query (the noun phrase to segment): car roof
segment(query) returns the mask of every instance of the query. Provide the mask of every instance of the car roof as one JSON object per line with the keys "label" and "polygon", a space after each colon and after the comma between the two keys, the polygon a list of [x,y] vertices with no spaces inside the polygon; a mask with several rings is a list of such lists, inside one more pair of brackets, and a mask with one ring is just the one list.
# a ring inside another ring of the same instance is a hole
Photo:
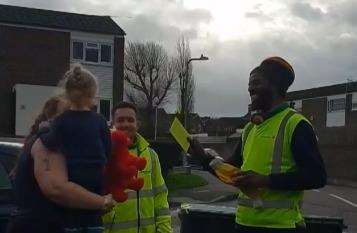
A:
{"label": "car roof", "polygon": [[23,145],[22,143],[12,142],[4,142],[0,141],[0,153],[4,154],[13,155],[18,155],[19,151],[22,149]]}

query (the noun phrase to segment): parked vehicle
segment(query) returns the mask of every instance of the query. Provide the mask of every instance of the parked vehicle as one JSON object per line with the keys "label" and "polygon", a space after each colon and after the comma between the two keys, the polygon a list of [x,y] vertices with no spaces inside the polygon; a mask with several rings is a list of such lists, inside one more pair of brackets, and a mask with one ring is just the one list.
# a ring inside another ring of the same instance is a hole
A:
{"label": "parked vehicle", "polygon": [[0,233],[5,232],[6,227],[10,217],[11,212],[13,211],[15,207],[13,199],[12,190],[12,183],[9,175],[16,163],[17,159],[22,147],[22,143],[0,142]]}

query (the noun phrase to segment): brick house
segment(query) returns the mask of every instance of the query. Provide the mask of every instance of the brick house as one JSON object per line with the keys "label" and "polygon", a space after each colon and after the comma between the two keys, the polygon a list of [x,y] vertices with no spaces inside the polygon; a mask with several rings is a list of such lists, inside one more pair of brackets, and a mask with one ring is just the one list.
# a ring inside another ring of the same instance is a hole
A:
{"label": "brick house", "polygon": [[287,98],[293,107],[300,112],[311,121],[317,133],[322,154],[324,157],[328,172],[330,177],[357,181],[357,92],[357,82],[348,82],[340,84],[297,91],[288,93]]}
{"label": "brick house", "polygon": [[5,5],[0,5],[0,131],[0,135],[26,135],[24,129],[17,130],[19,124],[28,127],[31,121],[30,110],[38,111],[43,102],[53,90],[65,72],[74,63],[80,63],[98,78],[99,89],[97,110],[109,119],[111,107],[123,98],[123,67],[125,32],[108,16],[86,15]]}
{"label": "brick house", "polygon": [[317,129],[323,129],[337,127],[342,127],[348,130],[350,128],[357,127],[357,82],[348,82],[346,83],[334,85],[291,92],[290,91],[287,98],[295,108],[309,118]]}

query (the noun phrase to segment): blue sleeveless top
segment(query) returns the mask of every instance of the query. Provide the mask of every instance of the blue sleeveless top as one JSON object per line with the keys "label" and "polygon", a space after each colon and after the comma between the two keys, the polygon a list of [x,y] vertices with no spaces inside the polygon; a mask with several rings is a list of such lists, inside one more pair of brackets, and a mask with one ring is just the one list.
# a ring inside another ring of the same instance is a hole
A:
{"label": "blue sleeveless top", "polygon": [[[110,139],[110,132],[104,117],[92,111],[78,111],[68,110],[63,113],[54,120],[48,133],[40,135],[41,140],[48,149],[61,152],[65,156],[67,165],[69,180],[83,187],[92,192],[99,194],[103,194],[103,169],[111,150]],[[75,227],[96,226],[101,225],[101,210],[81,210],[69,209],[66,212],[66,225],[69,227]]]}

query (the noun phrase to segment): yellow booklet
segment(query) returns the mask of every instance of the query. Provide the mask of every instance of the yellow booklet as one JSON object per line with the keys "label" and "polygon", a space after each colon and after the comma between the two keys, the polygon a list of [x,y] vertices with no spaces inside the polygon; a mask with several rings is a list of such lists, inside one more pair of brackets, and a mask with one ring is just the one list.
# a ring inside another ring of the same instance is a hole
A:
{"label": "yellow booklet", "polygon": [[177,117],[176,116],[170,128],[170,132],[171,134],[184,151],[185,152],[189,151],[188,150],[190,145],[188,140],[187,139],[190,135],[181,123]]}

